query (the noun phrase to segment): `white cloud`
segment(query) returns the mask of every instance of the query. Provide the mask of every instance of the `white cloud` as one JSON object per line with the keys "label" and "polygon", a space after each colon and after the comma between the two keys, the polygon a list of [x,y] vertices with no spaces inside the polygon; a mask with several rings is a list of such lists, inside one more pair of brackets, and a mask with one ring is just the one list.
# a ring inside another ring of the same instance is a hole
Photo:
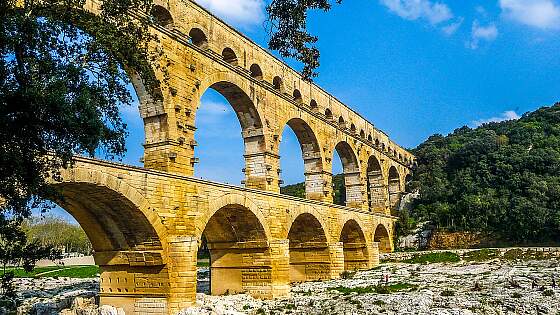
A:
{"label": "white cloud", "polygon": [[381,0],[379,1],[392,12],[405,19],[412,20],[422,19],[427,20],[430,24],[435,25],[453,19],[453,14],[451,10],[446,4],[439,2],[435,3],[428,0]]}
{"label": "white cloud", "polygon": [[462,24],[464,20],[465,19],[461,17],[455,22],[443,27],[442,28],[443,33],[449,36],[453,35],[460,27]]}
{"label": "white cloud", "polygon": [[264,0],[194,0],[199,4],[226,21],[237,25],[246,27],[261,24],[264,20],[264,9],[265,5]]}
{"label": "white cloud", "polygon": [[207,102],[202,102],[197,113],[198,115],[202,114],[203,115],[207,114],[210,115],[222,115],[227,114],[232,111],[231,106],[228,104],[217,102],[205,101]]}
{"label": "white cloud", "polygon": [[519,115],[514,111],[510,110],[511,111],[506,111],[500,114],[499,116],[493,117],[486,119],[481,119],[473,121],[472,121],[471,125],[475,127],[481,126],[482,125],[486,123],[494,122],[498,122],[510,120],[516,120],[522,117]]}
{"label": "white cloud", "polygon": [[478,49],[480,41],[491,41],[495,40],[498,35],[498,30],[494,24],[490,24],[486,26],[481,26],[477,20],[475,20],[472,25],[471,41],[467,45],[472,49]]}
{"label": "white cloud", "polygon": [[544,29],[560,29],[560,7],[554,0],[500,0],[499,3],[501,9],[504,16],[519,23],[533,27]]}

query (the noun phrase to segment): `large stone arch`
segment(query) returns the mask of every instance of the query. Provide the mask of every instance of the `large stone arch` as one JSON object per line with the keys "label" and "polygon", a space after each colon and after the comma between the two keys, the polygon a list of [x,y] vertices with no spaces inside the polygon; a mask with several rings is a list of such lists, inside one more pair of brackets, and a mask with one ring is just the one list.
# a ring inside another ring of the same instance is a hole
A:
{"label": "large stone arch", "polygon": [[378,224],[375,229],[374,232],[374,242],[378,243],[379,252],[383,253],[387,253],[392,251],[392,244],[391,239],[390,230],[382,224]]}
{"label": "large stone arch", "polygon": [[249,198],[241,194],[226,194],[219,197],[209,200],[208,209],[210,210],[201,214],[197,219],[195,236],[200,240],[204,230],[211,217],[218,211],[223,208],[228,206],[235,205],[242,207],[250,211],[258,220],[262,224],[267,241],[273,238],[272,237],[268,223],[265,216],[256,203]]}
{"label": "large stone arch", "polygon": [[127,184],[125,180],[107,173],[78,166],[61,171],[63,181],[50,183],[60,191],[60,199],[55,201],[75,218],[85,231],[93,245],[95,262],[100,268],[100,304],[119,305],[128,313],[134,313],[137,308],[134,303],[139,296],[150,296],[156,301],[165,302],[169,292],[169,258],[167,254],[167,232],[155,210],[139,191]]}
{"label": "large stone arch", "polygon": [[317,280],[325,280],[331,278],[331,261],[327,231],[328,231],[322,222],[313,214],[309,212],[303,212],[294,217],[289,226],[287,238],[289,242],[289,246],[290,282],[299,282]]}
{"label": "large stone arch", "polygon": [[369,209],[373,212],[384,213],[388,202],[387,187],[381,164],[378,159],[375,155],[371,155],[368,160],[367,169],[367,189],[369,201]]}
{"label": "large stone arch", "polygon": [[269,182],[269,174],[272,170],[271,166],[277,165],[277,156],[268,152],[266,134],[266,130],[264,115],[261,114],[258,108],[258,99],[253,90],[247,88],[248,81],[242,81],[235,75],[228,72],[218,72],[214,74],[206,77],[200,84],[197,97],[198,103],[197,107],[200,106],[200,99],[207,89],[213,89],[224,96],[236,114],[242,130],[241,134],[244,144],[244,152],[245,166],[244,168],[245,178],[244,182],[246,187],[266,190],[275,186],[278,191],[278,183]]}
{"label": "large stone arch", "polygon": [[324,187],[325,185],[323,159],[321,147],[316,133],[310,125],[303,118],[292,118],[283,124],[284,131],[287,127],[293,131],[297,138],[301,149],[304,166],[305,184],[305,194],[307,199],[324,200]]}
{"label": "large stone arch", "polygon": [[334,148],[338,154],[341,160],[343,168],[345,188],[346,192],[346,206],[361,208],[363,200],[362,191],[361,175],[359,161],[357,154],[349,143],[343,140],[337,143]]}
{"label": "large stone arch", "polygon": [[344,270],[351,270],[366,269],[371,265],[370,258],[370,250],[368,247],[368,242],[364,230],[357,219],[349,219],[343,224],[340,234],[339,241],[343,243],[344,265]]}
{"label": "large stone arch", "polygon": [[[210,274],[211,294],[216,295],[246,292],[256,297],[267,297],[266,287],[270,288],[273,284],[272,274],[272,258],[265,221],[257,216],[254,211],[238,203],[234,203],[223,206],[207,215],[208,219],[205,223],[200,238],[205,237],[210,255]],[[254,277],[249,275],[262,275],[264,279],[260,276]]]}
{"label": "large stone arch", "polygon": [[[82,168],[80,166],[62,171],[62,182],[51,182],[54,187],[60,188],[62,200],[55,200],[64,208],[81,224],[88,235],[101,235],[102,239],[92,239],[92,244],[97,251],[114,250],[130,250],[146,248],[162,249],[167,239],[167,230],[163,225],[157,212],[140,192],[116,176],[99,171]],[[98,221],[103,217],[109,221],[103,222]],[[140,229],[136,233],[130,229]],[[109,244],[100,242],[111,240]],[[105,235],[106,233],[113,234],[112,237]],[[144,240],[135,238],[143,236]],[[108,229],[103,234],[104,228]]]}

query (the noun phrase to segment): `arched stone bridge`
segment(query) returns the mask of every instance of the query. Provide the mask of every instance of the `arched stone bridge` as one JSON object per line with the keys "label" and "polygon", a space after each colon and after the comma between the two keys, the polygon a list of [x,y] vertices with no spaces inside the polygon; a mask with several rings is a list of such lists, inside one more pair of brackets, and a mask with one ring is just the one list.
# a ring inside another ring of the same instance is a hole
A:
{"label": "arched stone bridge", "polygon": [[[289,282],[337,278],[342,271],[369,268],[378,264],[378,251],[391,251],[396,208],[415,158],[365,119],[319,87],[302,79],[299,74],[232,28],[189,0],[157,2],[152,14],[156,23],[151,30],[160,38],[151,45],[166,52],[167,73],[155,72],[158,77],[168,76],[161,88],[162,101],[154,101],[133,74],[133,83],[140,100],[139,109],[145,125],[144,168],[76,157],[74,168],[63,171],[63,182],[57,184],[65,198],[59,202],[84,228],[94,247],[96,263],[101,266],[101,303],[124,307],[127,313],[173,313],[195,302],[197,251],[204,237],[211,254],[211,290],[213,294],[247,292],[257,297],[272,298],[289,294]],[[215,89],[228,100],[238,116],[245,145],[245,179],[240,187],[192,178],[197,163],[195,142],[196,116],[201,97],[207,89]],[[279,146],[283,128],[292,127],[300,143],[305,170],[305,200],[280,194]],[[346,206],[332,204],[332,160],[335,150],[342,160],[346,193]],[[96,11],[95,2],[87,2],[86,9]]]}

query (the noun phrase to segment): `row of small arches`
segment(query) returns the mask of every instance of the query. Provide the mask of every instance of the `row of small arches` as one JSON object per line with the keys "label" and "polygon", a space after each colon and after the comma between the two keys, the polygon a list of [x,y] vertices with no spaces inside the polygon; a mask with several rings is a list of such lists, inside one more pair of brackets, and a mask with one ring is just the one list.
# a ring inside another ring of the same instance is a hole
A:
{"label": "row of small arches", "polygon": [[[386,153],[390,156],[395,158],[411,166],[413,162],[412,158],[403,157],[402,153],[398,153],[397,150],[389,146],[377,139],[374,140],[370,133],[367,137],[364,130],[360,128],[359,136],[362,140],[367,141],[373,145],[382,152]],[[169,11],[163,7],[155,4],[151,11],[151,15],[156,23],[161,25],[167,27],[173,24],[173,19]],[[204,31],[198,28],[192,28],[188,35],[192,44],[205,50],[208,46],[208,39]],[[232,65],[238,65],[238,58],[233,48],[225,47],[221,53],[223,60]],[[252,78],[259,80],[264,80],[263,72],[261,68],[258,64],[254,63],[249,67],[249,73]],[[278,76],[274,76],[272,83],[273,88],[281,93],[285,93],[283,79]],[[303,104],[303,98],[301,93],[298,89],[294,89],[292,96],[294,101],[299,104]],[[325,118],[330,121],[335,120],[331,109],[326,108],[324,112]],[[341,116],[338,117],[338,127],[342,129],[346,129],[346,120]],[[308,106],[313,110],[318,111],[319,105],[313,98]],[[352,134],[357,134],[357,129],[354,123],[350,123],[349,129]]]}

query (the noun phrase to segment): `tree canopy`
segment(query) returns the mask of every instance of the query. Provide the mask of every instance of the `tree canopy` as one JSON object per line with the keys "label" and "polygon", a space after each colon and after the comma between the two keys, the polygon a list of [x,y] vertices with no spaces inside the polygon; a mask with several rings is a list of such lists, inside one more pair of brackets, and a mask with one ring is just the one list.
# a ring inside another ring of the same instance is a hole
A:
{"label": "tree canopy", "polygon": [[524,114],[519,120],[488,123],[474,129],[462,127],[447,136],[433,135],[412,151],[417,157],[418,165],[413,174],[409,189],[419,191],[419,197],[412,206],[410,215],[419,220],[431,220],[442,228],[487,233],[516,243],[558,241],[560,237],[560,103],[550,107],[544,107],[534,112]]}

